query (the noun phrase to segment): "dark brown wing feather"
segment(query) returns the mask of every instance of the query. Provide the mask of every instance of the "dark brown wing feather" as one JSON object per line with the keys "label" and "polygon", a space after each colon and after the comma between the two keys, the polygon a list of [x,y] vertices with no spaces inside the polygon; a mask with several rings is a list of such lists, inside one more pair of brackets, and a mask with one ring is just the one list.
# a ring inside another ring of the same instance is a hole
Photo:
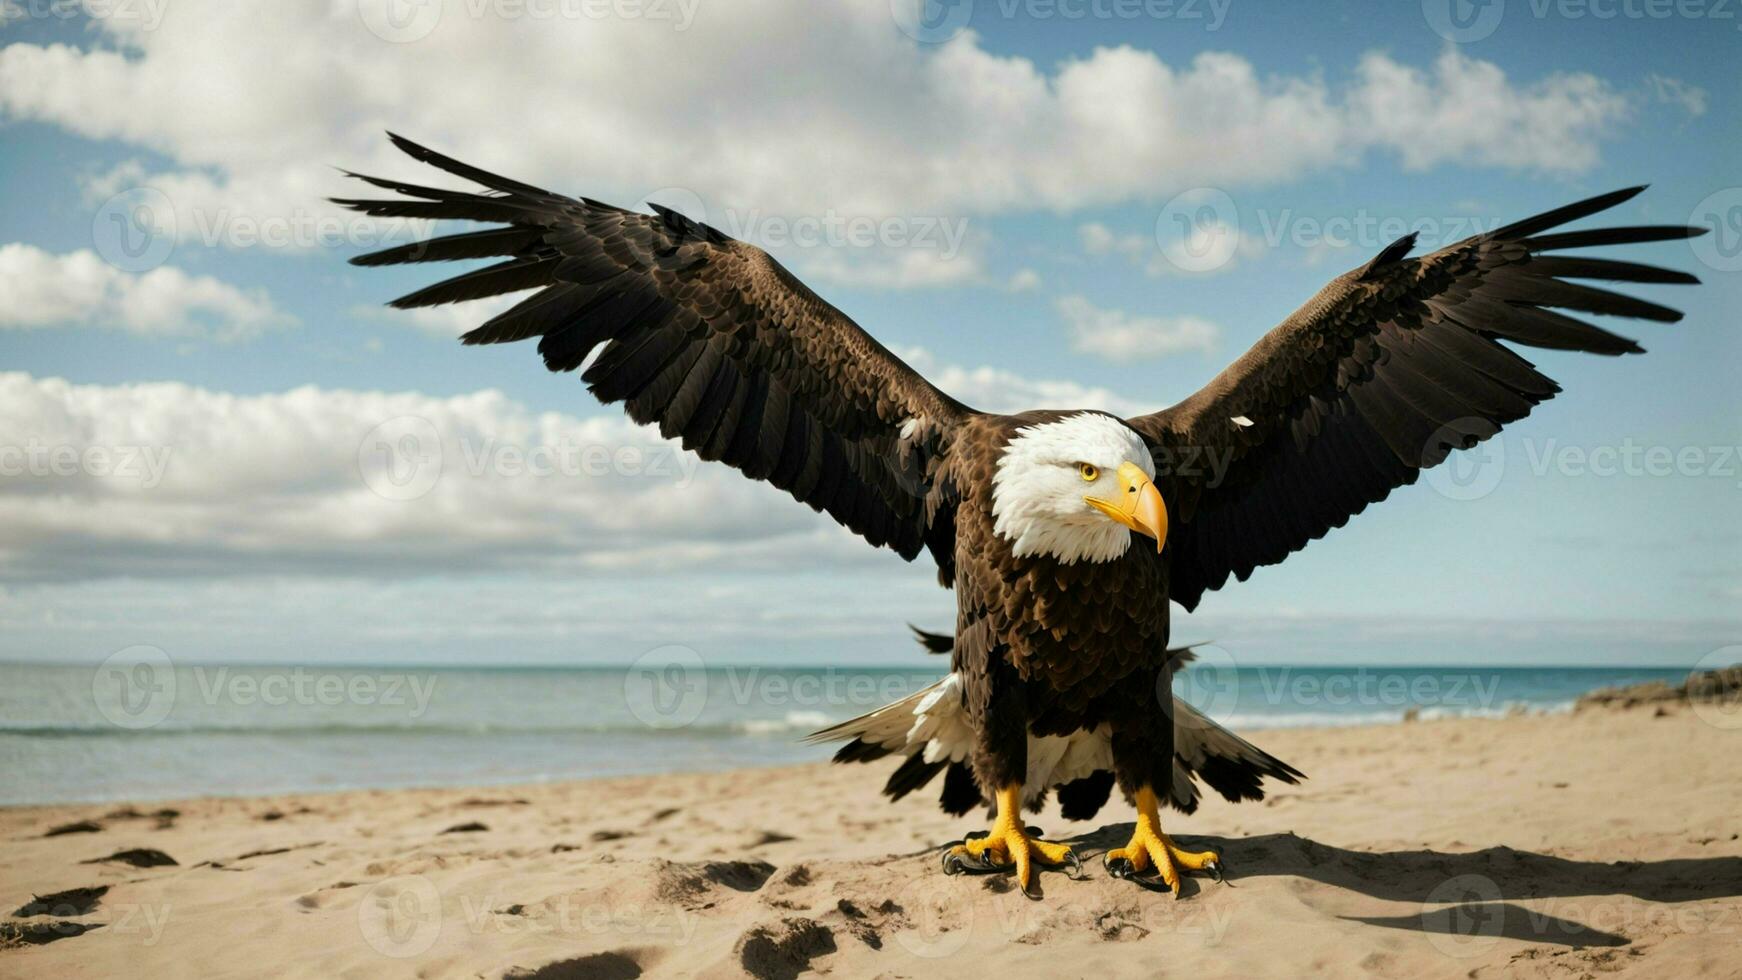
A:
{"label": "dark brown wing feather", "polygon": [[1168,543],[1171,597],[1189,609],[1233,575],[1243,581],[1259,565],[1275,564],[1444,459],[1452,449],[1471,447],[1559,391],[1558,385],[1500,342],[1613,355],[1643,351],[1637,344],[1559,310],[1672,322],[1681,316],[1674,310],[1565,279],[1658,283],[1696,283],[1688,274],[1628,262],[1544,254],[1564,249],[1689,238],[1705,230],[1678,226],[1611,228],[1541,235],[1543,231],[1615,206],[1644,189],[1632,188],[1574,203],[1420,257],[1406,258],[1415,236],[1397,241],[1366,265],[1333,281],[1199,392],[1170,409],[1128,420],[1154,448],[1173,522]]}
{"label": "dark brown wing feather", "polygon": [[651,216],[556,194],[486,172],[392,135],[393,143],[416,159],[490,188],[486,193],[454,191],[352,175],[405,197],[336,202],[371,215],[492,222],[500,225],[389,249],[352,259],[363,266],[486,258],[502,260],[403,296],[391,305],[407,308],[478,299],[532,288],[538,291],[463,336],[467,344],[500,343],[540,337],[539,351],[551,371],[573,371],[600,349],[582,377],[602,402],[621,402],[636,422],[652,423],[706,459],[725,462],[828,514],[875,545],[888,546],[909,559],[929,547],[946,582],[953,574],[953,495],[945,464],[950,434],[971,411],[939,391],[763,252],[665,208]]}

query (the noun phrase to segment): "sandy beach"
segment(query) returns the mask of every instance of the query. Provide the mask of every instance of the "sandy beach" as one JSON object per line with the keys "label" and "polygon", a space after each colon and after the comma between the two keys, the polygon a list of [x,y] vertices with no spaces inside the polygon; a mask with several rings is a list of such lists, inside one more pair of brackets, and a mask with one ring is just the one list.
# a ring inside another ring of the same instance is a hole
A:
{"label": "sandy beach", "polygon": [[1258,740],[1311,777],[1254,805],[1210,800],[1196,815],[1165,820],[1182,841],[1221,847],[1232,882],[1189,881],[1180,901],[1107,877],[1098,855],[1125,840],[1132,811],[1118,802],[1093,823],[1069,825],[1050,810],[1032,822],[1082,849],[1088,880],[1044,875],[1045,901],[1027,901],[1002,877],[943,877],[936,848],[981,823],[945,817],[923,797],[891,805],[876,794],[884,767],[811,766],[523,786],[12,808],[0,812],[0,899],[6,913],[0,976],[254,976],[273,974],[333,977],[937,976],[941,975],[1196,976],[1578,977],[1614,973],[1678,977],[1742,975],[1741,727],[1714,709],[1645,704],[1554,715],[1259,733]]}

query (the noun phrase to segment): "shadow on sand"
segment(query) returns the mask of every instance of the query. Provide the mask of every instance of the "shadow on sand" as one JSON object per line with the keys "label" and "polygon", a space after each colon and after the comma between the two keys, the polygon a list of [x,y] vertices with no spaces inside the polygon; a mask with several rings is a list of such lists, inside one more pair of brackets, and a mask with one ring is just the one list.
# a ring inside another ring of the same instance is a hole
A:
{"label": "shadow on sand", "polygon": [[[1509,900],[1622,895],[1649,902],[1670,903],[1742,896],[1742,857],[1674,859],[1651,862],[1598,862],[1573,860],[1499,846],[1471,852],[1450,853],[1427,850],[1376,852],[1347,850],[1291,834],[1271,834],[1238,839],[1181,835],[1178,843],[1189,849],[1215,848],[1222,853],[1232,883],[1270,876],[1294,876],[1385,900],[1421,904],[1423,910],[1402,915],[1347,918],[1370,925],[1460,936],[1496,936],[1569,946],[1620,946],[1631,939],[1577,921],[1516,905]],[[1075,837],[1086,864],[1110,848],[1122,846],[1131,834],[1131,824],[1118,824]],[[1204,882],[1190,878],[1182,893],[1204,887]]]}

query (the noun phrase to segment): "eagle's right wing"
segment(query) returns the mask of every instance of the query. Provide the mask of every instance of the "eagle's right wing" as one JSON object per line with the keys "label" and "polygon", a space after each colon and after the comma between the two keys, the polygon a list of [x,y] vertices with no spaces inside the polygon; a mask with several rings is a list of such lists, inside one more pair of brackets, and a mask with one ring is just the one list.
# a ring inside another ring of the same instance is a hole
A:
{"label": "eagle's right wing", "polygon": [[489,222],[490,227],[378,251],[351,260],[364,266],[497,257],[501,260],[394,299],[392,306],[411,309],[536,289],[529,297],[463,336],[467,344],[512,342],[535,337],[548,370],[573,371],[601,348],[582,376],[601,402],[622,402],[629,416],[693,450],[781,488],[878,546],[888,546],[910,560],[929,548],[946,582],[953,578],[954,504],[945,462],[952,431],[972,411],[940,391],[762,251],[658,205],[647,215],[554,193],[480,170],[393,135],[394,144],[416,159],[482,185],[488,192],[453,191],[358,175],[360,179],[404,196],[385,200],[339,199],[341,205],[375,216]]}

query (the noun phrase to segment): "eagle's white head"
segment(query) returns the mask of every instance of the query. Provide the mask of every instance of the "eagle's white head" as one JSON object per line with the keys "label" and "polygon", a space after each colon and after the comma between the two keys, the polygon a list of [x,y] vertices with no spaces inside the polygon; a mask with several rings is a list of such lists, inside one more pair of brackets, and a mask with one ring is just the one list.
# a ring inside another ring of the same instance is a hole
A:
{"label": "eagle's white head", "polygon": [[1131,545],[1131,530],[1155,538],[1158,551],[1166,539],[1167,511],[1153,483],[1154,462],[1147,444],[1121,420],[1099,413],[1084,412],[1055,421],[1018,429],[998,460],[993,489],[994,531],[1011,542],[1016,556],[1045,555],[1066,563],[1108,561],[1122,556]]}

